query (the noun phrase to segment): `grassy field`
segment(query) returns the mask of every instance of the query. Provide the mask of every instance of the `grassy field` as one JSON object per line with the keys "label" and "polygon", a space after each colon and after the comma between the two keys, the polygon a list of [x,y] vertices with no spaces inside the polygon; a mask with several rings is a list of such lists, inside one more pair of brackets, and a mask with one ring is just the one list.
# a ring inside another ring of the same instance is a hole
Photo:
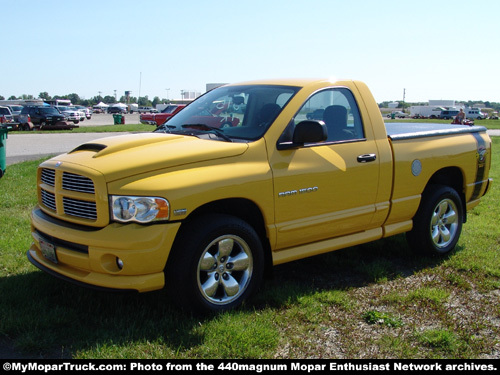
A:
{"label": "grassy field", "polygon": [[29,212],[35,204],[35,172],[39,161],[16,164],[8,167],[8,173],[0,181],[0,260],[0,358],[255,358],[466,358],[500,358],[500,206],[500,138],[494,138],[494,157],[491,175],[497,182],[480,205],[470,213],[457,249],[447,257],[440,259],[413,255],[408,249],[403,235],[275,267],[273,278],[267,281],[257,297],[240,310],[204,318],[189,316],[167,302],[163,291],[146,294],[112,294],[93,291],[63,282],[38,270],[27,261],[26,252],[30,244]]}
{"label": "grassy field", "polygon": [[[83,126],[69,130],[52,130],[34,131],[30,133],[38,133],[42,134],[53,133],[91,133],[98,132],[96,133],[107,132],[150,132],[155,130],[156,126],[149,125],[143,124],[125,124],[121,125],[111,125],[89,126]],[[16,134],[23,134],[24,132],[20,131]]]}
{"label": "grassy field", "polygon": [[[393,120],[385,118],[384,117],[384,121],[388,123],[393,122],[399,123],[400,122],[428,123],[437,123],[450,124],[451,120],[428,119],[397,119]],[[492,120],[486,119],[488,120],[475,120],[474,125],[487,127],[485,128],[489,129],[500,129],[500,120]]]}

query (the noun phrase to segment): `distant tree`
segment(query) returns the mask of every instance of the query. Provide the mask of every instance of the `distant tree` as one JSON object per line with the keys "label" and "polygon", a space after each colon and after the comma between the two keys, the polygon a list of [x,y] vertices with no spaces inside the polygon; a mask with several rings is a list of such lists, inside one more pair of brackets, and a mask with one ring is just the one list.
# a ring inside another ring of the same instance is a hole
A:
{"label": "distant tree", "polygon": [[[129,105],[131,103],[137,103],[137,98],[135,97],[129,97],[128,100]],[[119,101],[122,103],[127,103],[127,97],[124,95],[120,97]]]}
{"label": "distant tree", "polygon": [[152,106],[155,107],[159,104],[162,103],[162,102],[158,96],[155,96],[152,102]]}
{"label": "distant tree", "polygon": [[9,97],[8,100],[16,100],[17,98],[17,97],[13,95]]}
{"label": "distant tree", "polygon": [[1,94],[0,96],[0,100],[5,100],[5,99]]}
{"label": "distant tree", "polygon": [[67,98],[72,101],[71,102],[72,104],[79,105],[81,101],[80,97],[75,93],[70,93],[72,94],[67,95]]}
{"label": "distant tree", "polygon": [[138,103],[139,106],[152,106],[152,104],[147,95],[143,97],[141,97],[139,98]]}
{"label": "distant tree", "polygon": [[46,92],[40,92],[39,94],[39,98],[45,100],[50,100],[51,98],[51,96]]}
{"label": "distant tree", "polygon": [[108,95],[104,97],[103,100],[106,103],[116,103],[116,98],[114,96]]}

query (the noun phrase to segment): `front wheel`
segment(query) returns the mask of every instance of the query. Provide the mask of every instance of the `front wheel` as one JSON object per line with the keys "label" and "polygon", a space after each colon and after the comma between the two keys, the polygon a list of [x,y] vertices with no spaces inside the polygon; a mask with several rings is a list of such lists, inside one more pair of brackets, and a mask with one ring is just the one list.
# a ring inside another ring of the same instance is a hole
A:
{"label": "front wheel", "polygon": [[264,261],[263,248],[259,237],[253,228],[241,219],[226,215],[208,215],[199,218],[190,223],[183,229],[175,243],[166,271],[167,288],[174,294],[175,300],[185,307],[203,313],[229,310],[239,306],[255,292],[261,283],[263,273]]}
{"label": "front wheel", "polygon": [[447,186],[436,185],[430,187],[424,192],[420,206],[414,218],[414,225],[412,230],[407,233],[407,240],[411,248],[416,252],[422,252],[434,255],[443,255],[448,253],[454,249],[460,237],[464,215],[463,210],[462,201],[456,191],[452,188]]}

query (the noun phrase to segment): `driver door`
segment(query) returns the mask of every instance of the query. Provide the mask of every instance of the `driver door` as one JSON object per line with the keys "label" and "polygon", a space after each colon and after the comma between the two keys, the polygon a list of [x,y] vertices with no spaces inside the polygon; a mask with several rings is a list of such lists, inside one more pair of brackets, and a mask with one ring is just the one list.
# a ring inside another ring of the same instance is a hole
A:
{"label": "driver door", "polygon": [[[311,97],[296,115],[290,127],[305,119],[319,119],[310,117],[322,115],[328,131],[328,138],[325,142],[305,145],[299,148],[278,151],[272,156],[271,163],[274,177],[275,199],[275,214],[277,230],[276,250],[345,235],[368,229],[375,211],[375,205],[379,175],[379,163],[376,157],[377,148],[374,140],[366,140],[357,105],[352,94],[348,89],[326,89]],[[290,128],[284,133],[291,134]]]}

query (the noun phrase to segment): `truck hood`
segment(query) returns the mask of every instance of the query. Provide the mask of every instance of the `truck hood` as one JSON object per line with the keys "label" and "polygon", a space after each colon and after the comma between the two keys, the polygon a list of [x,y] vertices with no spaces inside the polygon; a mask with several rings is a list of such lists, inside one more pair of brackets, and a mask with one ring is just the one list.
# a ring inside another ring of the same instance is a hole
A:
{"label": "truck hood", "polygon": [[235,143],[200,139],[194,136],[154,133],[146,133],[142,134],[133,134],[103,138],[82,144],[66,154],[60,155],[54,159],[59,162],[78,164],[95,170],[104,175],[108,182],[138,174],[182,165],[235,156],[243,154],[248,148],[247,143]]}

